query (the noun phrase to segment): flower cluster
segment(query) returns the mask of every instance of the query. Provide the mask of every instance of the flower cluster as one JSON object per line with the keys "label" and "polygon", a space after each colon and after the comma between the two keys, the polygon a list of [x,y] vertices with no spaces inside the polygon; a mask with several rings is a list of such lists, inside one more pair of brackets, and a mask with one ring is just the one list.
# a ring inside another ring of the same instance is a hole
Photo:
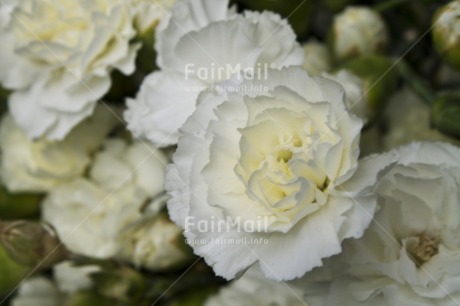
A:
{"label": "flower cluster", "polygon": [[[0,304],[7,300],[14,306],[163,305],[383,306],[394,305],[454,306],[460,299],[460,95],[458,91],[460,48],[458,33],[459,0],[444,5],[428,0],[417,6],[411,1],[367,1],[329,0],[314,5],[314,1],[284,0],[5,0],[0,5],[0,107],[0,165]],[[424,39],[428,27],[433,39]]]}

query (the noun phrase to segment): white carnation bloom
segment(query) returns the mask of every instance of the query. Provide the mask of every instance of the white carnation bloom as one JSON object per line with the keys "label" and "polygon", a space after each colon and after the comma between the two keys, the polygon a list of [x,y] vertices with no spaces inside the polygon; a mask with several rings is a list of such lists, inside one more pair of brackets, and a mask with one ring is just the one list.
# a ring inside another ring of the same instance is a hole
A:
{"label": "white carnation bloom", "polygon": [[[306,272],[322,264],[322,259],[340,253],[342,239],[353,237],[360,237],[372,218],[375,207],[375,200],[372,195],[360,191],[373,182],[364,175],[362,181],[353,185],[353,190],[347,187],[356,169],[359,152],[359,138],[362,121],[347,112],[343,100],[343,89],[333,81],[321,78],[311,78],[303,69],[293,67],[280,70],[270,70],[267,80],[246,81],[239,87],[243,90],[219,96],[209,91],[200,95],[197,109],[181,130],[182,134],[171,166],[167,172],[166,188],[171,197],[168,203],[170,217],[185,230],[185,235],[197,254],[203,256],[218,275],[231,279],[251,265],[259,265],[266,277],[278,280],[287,280],[302,276]],[[220,230],[212,224],[223,222],[226,226]],[[254,88],[266,88],[264,92],[250,90]],[[224,243],[232,239],[243,243]],[[247,241],[259,241],[256,245]]]}
{"label": "white carnation bloom", "polygon": [[19,288],[17,296],[12,299],[11,304],[13,306],[61,306],[63,302],[63,297],[56,286],[52,281],[47,279],[43,277],[38,276],[25,280]]}
{"label": "white carnation bloom", "polygon": [[295,285],[289,283],[279,282],[267,279],[263,275],[258,269],[250,269],[246,274],[239,279],[234,281],[227,286],[223,288],[215,295],[211,297],[206,301],[205,306],[231,306],[235,305],[242,306],[264,306],[268,305],[273,306],[309,306],[303,299],[303,290]]}
{"label": "white carnation bloom", "polygon": [[149,198],[162,193],[165,170],[165,157],[157,150],[140,143],[129,145],[120,140],[111,140],[106,145],[106,149],[97,155],[94,163],[90,172],[91,181],[86,179],[78,179],[52,190],[43,203],[43,218],[54,227],[65,245],[72,251],[76,253],[99,258],[106,258],[114,256],[118,250],[118,236],[125,227],[139,220],[142,215],[141,210],[143,205]]}
{"label": "white carnation bloom", "polygon": [[76,266],[73,262],[69,261],[65,261],[58,264],[53,267],[53,275],[57,285],[60,291],[71,294],[81,290],[88,289],[93,286],[92,280],[90,279],[90,275],[101,270],[100,266],[94,265],[88,265]]}
{"label": "white carnation bloom", "polygon": [[136,98],[127,100],[128,108],[125,114],[129,129],[137,136],[147,138],[162,147],[177,143],[179,135],[179,129],[195,108],[196,99],[201,91],[211,89],[216,82],[230,79],[231,75],[242,71],[262,77],[266,68],[303,64],[303,50],[296,41],[296,36],[286,20],[282,20],[280,16],[269,12],[258,13],[246,12],[242,15],[236,14],[233,9],[228,8],[228,0],[217,1],[213,0],[181,0],[172,8],[171,16],[162,20],[156,31],[156,49],[158,54],[157,63],[162,70],[150,74],[144,81]]}
{"label": "white carnation bloom", "polygon": [[[430,143],[415,143],[385,155],[371,157],[361,164],[363,171],[384,159],[394,162],[381,173],[375,188],[378,198],[380,209],[377,213],[374,221],[361,239],[346,242],[343,257],[349,265],[348,273],[355,276],[334,285],[336,290],[332,295],[342,293],[355,302],[346,305],[378,305],[437,306],[458,305],[460,298],[460,239],[458,234],[460,230],[460,148],[444,143]],[[344,299],[339,296],[338,300]]]}
{"label": "white carnation bloom", "polygon": [[5,87],[13,90],[9,102],[11,112],[17,123],[26,133],[29,138],[45,136],[49,139],[63,139],[74,126],[93,113],[96,101],[106,93],[111,85],[110,74],[114,68],[125,74],[131,74],[134,70],[134,58],[139,45],[130,43],[136,33],[134,29],[131,4],[123,0],[80,1],[68,0],[18,0],[15,4],[0,6],[0,16],[8,15],[8,19],[0,29],[0,81]]}
{"label": "white carnation bloom", "polygon": [[164,270],[178,265],[185,262],[189,257],[190,251],[188,251],[183,240],[182,229],[172,222],[164,215],[157,215],[147,216],[126,228],[120,235],[119,240],[120,247],[117,258],[127,260],[133,262],[136,266],[154,270]]}
{"label": "white carnation bloom", "polygon": [[94,115],[81,123],[62,141],[49,141],[43,138],[33,141],[28,138],[10,115],[4,115],[0,127],[0,139],[1,159],[0,170],[2,181],[9,190],[15,192],[46,192],[60,184],[70,181],[83,174],[90,161],[90,155],[100,146],[107,135],[117,123],[117,119],[113,115],[106,107],[100,106],[96,111]]}
{"label": "white carnation bloom", "polygon": [[383,137],[383,144],[385,150],[394,149],[402,145],[406,145],[413,141],[446,141],[458,145],[460,142],[454,138],[449,137],[430,127],[430,107],[423,102],[413,91],[408,88],[404,88],[392,97],[387,108],[385,115],[387,130]]}
{"label": "white carnation bloom", "polygon": [[346,10],[335,17],[332,27],[332,39],[333,51],[336,58],[341,60],[356,56],[373,53],[380,51],[385,47],[388,42],[388,31],[384,21],[378,13],[367,7],[347,7]]}
{"label": "white carnation bloom", "polygon": [[327,72],[331,70],[333,65],[332,60],[332,56],[329,51],[329,50],[325,44],[319,42],[312,40],[302,45],[305,54],[305,58],[302,64],[302,66],[309,74],[314,75],[319,75],[322,73]]}

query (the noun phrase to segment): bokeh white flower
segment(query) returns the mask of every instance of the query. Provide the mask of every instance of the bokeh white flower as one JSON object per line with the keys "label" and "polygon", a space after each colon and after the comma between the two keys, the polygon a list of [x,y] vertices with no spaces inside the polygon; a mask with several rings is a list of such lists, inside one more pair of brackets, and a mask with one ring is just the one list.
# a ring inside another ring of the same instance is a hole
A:
{"label": "bokeh white flower", "polygon": [[[182,227],[196,254],[203,256],[218,275],[231,279],[251,265],[259,266],[266,277],[277,280],[289,280],[301,276],[315,267],[322,265],[322,259],[341,252],[341,243],[345,238],[360,237],[372,218],[376,204],[374,198],[366,189],[372,182],[365,173],[360,175],[361,182],[351,184],[358,162],[360,133],[363,122],[346,111],[342,87],[330,80],[311,77],[297,66],[280,70],[270,70],[267,80],[252,80],[241,83],[240,90],[226,94],[210,92],[202,93],[198,99],[197,109],[182,128],[182,134],[172,164],[167,170],[166,188],[172,198],[168,202],[170,217]],[[210,223],[227,220],[228,229],[218,230],[209,227],[204,231],[197,221]],[[252,223],[252,231],[238,226],[238,221]],[[228,239],[254,241],[260,243],[225,243]],[[266,91],[250,91],[254,88],[266,88]]]}
{"label": "bokeh white flower", "polygon": [[362,55],[374,53],[383,51],[389,40],[387,27],[381,16],[375,11],[367,7],[356,6],[356,7],[349,6],[341,13],[335,16],[332,27],[331,40],[332,38],[332,50],[335,57],[339,60],[343,60]]}
{"label": "bokeh white flower", "polygon": [[138,267],[142,267],[148,269],[157,271],[180,267],[190,258],[191,252],[185,244],[181,228],[171,221],[163,214],[145,214],[140,220],[130,225],[121,232],[119,238],[119,249],[117,258],[131,262]]}
{"label": "bokeh white flower", "polygon": [[43,138],[35,141],[29,139],[9,114],[3,116],[0,127],[0,148],[1,152],[0,173],[3,184],[12,192],[44,192],[49,191],[60,184],[68,182],[82,175],[89,164],[91,154],[101,146],[106,136],[114,127],[118,121],[112,113],[114,111],[102,106],[97,108],[94,115],[81,123],[62,141],[50,141]]}
{"label": "bokeh white flower", "polygon": [[433,21],[431,30],[432,32],[433,45],[444,61],[456,69],[460,69],[460,62],[459,58],[460,54],[459,46],[460,32],[460,23],[458,17],[460,13],[460,1],[456,0],[453,0],[443,6],[437,10],[433,17]]}
{"label": "bokeh white flower", "polygon": [[24,281],[19,288],[16,296],[12,299],[11,304],[13,306],[61,306],[63,302],[63,296],[59,290],[54,282],[42,276],[36,276],[38,277],[33,277]]}
{"label": "bokeh white flower", "polygon": [[53,267],[53,279],[55,280],[56,284],[60,291],[69,294],[71,294],[81,290],[89,289],[94,285],[90,277],[92,273],[98,272],[102,269],[96,265],[85,265],[77,266],[74,262],[70,261],[65,261],[58,264]]}
{"label": "bokeh white flower", "polygon": [[93,113],[96,103],[109,89],[111,85],[110,73],[116,69],[127,75],[134,71],[134,58],[140,45],[131,43],[136,34],[133,24],[133,11],[129,2],[122,0],[83,1],[65,0],[61,1],[45,0],[20,0],[0,6],[0,16],[6,16],[0,27],[0,84],[13,91],[9,99],[9,106],[12,116],[30,139],[44,136],[51,140],[62,139],[81,121]]}
{"label": "bokeh white flower", "polygon": [[151,198],[162,194],[166,163],[166,159],[161,152],[142,143],[137,142],[130,145],[118,138],[107,142],[104,150],[97,155],[90,171],[90,179],[79,178],[69,183],[61,185],[51,191],[43,203],[42,214],[43,219],[51,224],[56,230],[63,243],[74,253],[100,258],[108,258],[116,255],[119,248],[119,235],[124,228],[141,218],[143,205]]}
{"label": "bokeh white flower", "polygon": [[216,82],[230,79],[231,75],[244,71],[256,77],[263,78],[263,71],[268,67],[280,68],[285,66],[302,64],[304,55],[301,47],[296,41],[296,37],[289,24],[278,15],[267,11],[262,13],[250,12],[236,14],[234,9],[228,9],[229,0],[183,0],[177,2],[168,18],[163,19],[156,29],[157,64],[161,69],[146,77],[136,98],[127,100],[128,109],[125,114],[129,129],[137,136],[149,139],[158,146],[166,146],[178,143],[179,129],[185,121],[194,111],[197,97],[201,91],[211,89]]}

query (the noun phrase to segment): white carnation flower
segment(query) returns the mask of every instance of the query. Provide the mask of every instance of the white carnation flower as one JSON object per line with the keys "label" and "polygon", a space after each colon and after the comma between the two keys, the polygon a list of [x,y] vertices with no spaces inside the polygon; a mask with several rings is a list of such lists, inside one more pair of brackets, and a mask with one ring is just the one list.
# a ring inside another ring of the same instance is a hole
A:
{"label": "white carnation flower", "polygon": [[332,40],[333,52],[337,59],[342,60],[356,56],[373,53],[380,51],[385,48],[388,42],[388,31],[384,21],[378,13],[368,7],[348,7],[341,13],[335,17],[332,27]]}
{"label": "white carnation flower", "polygon": [[5,87],[13,90],[9,100],[10,111],[18,124],[26,133],[29,138],[45,136],[49,139],[63,139],[74,126],[93,113],[96,101],[106,93],[111,85],[110,74],[114,68],[125,74],[131,74],[134,70],[134,58],[139,45],[130,43],[136,33],[133,27],[133,20],[131,4],[123,0],[82,1],[66,0],[57,1],[51,0],[19,0],[12,4],[0,6],[0,16],[9,15],[0,29],[0,40],[2,47],[0,51],[0,81]]}
{"label": "white carnation flower", "polygon": [[[293,279],[322,264],[322,259],[340,253],[342,239],[353,237],[360,237],[372,218],[375,207],[374,196],[360,191],[373,182],[363,173],[361,181],[353,184],[351,189],[347,188],[356,169],[359,152],[359,138],[362,121],[347,112],[343,100],[343,89],[333,81],[321,78],[311,78],[303,69],[293,67],[280,70],[270,70],[267,80],[246,81],[239,87],[243,90],[219,96],[209,91],[199,96],[197,109],[183,127],[177,151],[167,173],[166,188],[171,197],[168,203],[170,217],[185,230],[185,235],[197,254],[203,256],[218,275],[231,279],[251,265],[258,264],[268,278],[279,280]],[[224,231],[212,226],[217,222],[225,222]],[[264,92],[250,90],[254,88],[266,88]],[[229,240],[244,242],[240,243],[224,243]],[[246,241],[259,241],[256,245]]]}
{"label": "white carnation flower", "polygon": [[24,281],[18,290],[18,294],[12,299],[11,304],[13,306],[61,306],[64,300],[62,295],[59,291],[55,284],[50,280],[44,277],[37,276]]}
{"label": "white carnation flower", "polygon": [[106,149],[97,155],[94,163],[90,172],[91,181],[87,179],[78,179],[52,190],[43,203],[43,219],[51,224],[55,229],[65,245],[75,253],[100,258],[107,258],[116,255],[119,248],[118,236],[125,227],[139,220],[142,215],[142,207],[149,198],[162,193],[166,158],[157,150],[140,143],[129,145],[120,140],[111,140],[106,145]]}
{"label": "white carnation flower", "polygon": [[268,305],[273,306],[309,306],[303,299],[303,290],[299,287],[290,283],[278,282],[272,280],[266,279],[260,271],[256,269],[250,269],[246,274],[239,279],[234,281],[227,286],[223,288],[215,295],[211,297],[206,301],[205,306],[231,306],[235,305],[242,306],[255,306],[257,305],[264,306]]}
{"label": "white carnation flower", "polygon": [[106,107],[100,106],[96,111],[94,115],[81,123],[62,141],[49,141],[43,138],[35,141],[29,140],[10,115],[4,115],[0,127],[0,139],[1,159],[0,170],[2,181],[11,192],[43,192],[48,191],[60,184],[70,181],[83,174],[90,161],[90,155],[100,146],[107,135],[117,123],[116,119]]}
{"label": "white carnation flower", "polygon": [[371,157],[361,164],[362,172],[385,159],[394,163],[380,173],[380,177],[375,187],[380,207],[374,221],[361,239],[346,242],[343,257],[349,265],[348,273],[354,276],[333,285],[332,295],[339,294],[338,300],[343,300],[340,293],[355,302],[346,305],[403,305],[414,306],[418,305],[435,306],[459,305],[460,297],[460,239],[458,234],[460,230],[460,148],[444,143],[415,143],[385,155]]}
{"label": "white carnation flower", "polygon": [[258,13],[246,12],[242,15],[236,14],[233,9],[228,8],[228,0],[217,1],[213,0],[181,0],[172,8],[171,16],[162,20],[156,31],[156,49],[158,54],[157,63],[162,70],[150,74],[144,81],[136,98],[127,100],[128,108],[125,114],[129,129],[137,136],[147,138],[162,147],[177,143],[179,135],[179,129],[195,108],[196,99],[201,91],[211,89],[216,82],[230,79],[232,74],[244,71],[252,75],[262,75],[267,68],[303,64],[303,50],[296,41],[296,36],[286,20],[282,20],[280,16],[269,12]]}

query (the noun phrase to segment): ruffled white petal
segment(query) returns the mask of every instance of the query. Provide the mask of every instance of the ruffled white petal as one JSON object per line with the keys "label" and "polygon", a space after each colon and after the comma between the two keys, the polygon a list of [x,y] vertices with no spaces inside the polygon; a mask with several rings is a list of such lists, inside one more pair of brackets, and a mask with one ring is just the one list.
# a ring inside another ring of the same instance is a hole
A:
{"label": "ruffled white petal", "polygon": [[182,0],[177,2],[169,17],[162,20],[156,30],[157,42],[155,46],[158,54],[157,61],[160,68],[168,68],[175,60],[175,48],[180,39],[191,32],[196,31],[208,25],[212,22],[224,20],[236,15],[228,8],[229,0],[220,1],[206,0]]}
{"label": "ruffled white petal", "polygon": [[[143,83],[139,93],[135,99],[128,99],[127,103],[128,109],[125,113],[125,118],[128,123],[128,127],[136,137],[140,137],[148,139],[161,147],[176,144],[179,137],[179,129],[193,112],[196,103],[196,99],[200,92],[205,86],[200,80],[193,79],[185,80],[181,74],[170,72],[155,72],[147,77]],[[182,106],[178,112],[178,105]]]}

